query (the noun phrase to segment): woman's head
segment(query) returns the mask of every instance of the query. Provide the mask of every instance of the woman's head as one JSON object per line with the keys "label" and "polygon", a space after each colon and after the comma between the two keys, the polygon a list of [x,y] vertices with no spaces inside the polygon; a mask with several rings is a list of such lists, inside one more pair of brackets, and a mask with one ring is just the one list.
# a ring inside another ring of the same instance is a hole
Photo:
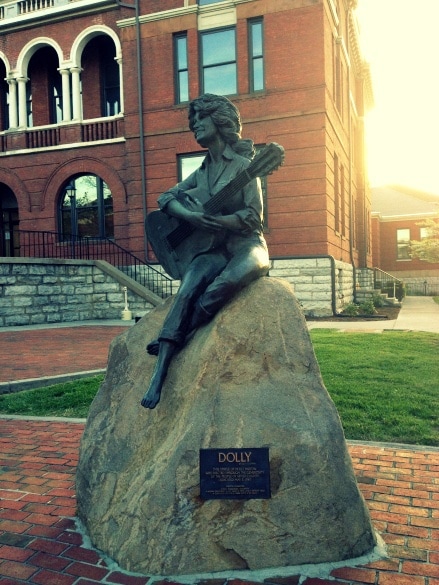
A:
{"label": "woman's head", "polygon": [[208,94],[204,94],[193,100],[189,105],[189,127],[193,132],[195,115],[197,112],[203,115],[209,115],[214,123],[218,131],[225,143],[230,145],[234,151],[251,160],[255,153],[253,141],[248,139],[241,139],[241,135],[242,127],[240,114],[238,108],[227,98],[220,95]]}

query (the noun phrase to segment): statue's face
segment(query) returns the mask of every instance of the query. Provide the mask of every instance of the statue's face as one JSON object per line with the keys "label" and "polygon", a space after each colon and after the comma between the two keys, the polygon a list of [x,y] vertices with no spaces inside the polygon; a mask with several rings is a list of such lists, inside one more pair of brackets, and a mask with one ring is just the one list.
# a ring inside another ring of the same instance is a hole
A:
{"label": "statue's face", "polygon": [[211,143],[216,140],[218,135],[218,131],[210,115],[206,115],[199,111],[196,111],[193,121],[193,130],[195,138],[199,144],[203,147],[208,148]]}

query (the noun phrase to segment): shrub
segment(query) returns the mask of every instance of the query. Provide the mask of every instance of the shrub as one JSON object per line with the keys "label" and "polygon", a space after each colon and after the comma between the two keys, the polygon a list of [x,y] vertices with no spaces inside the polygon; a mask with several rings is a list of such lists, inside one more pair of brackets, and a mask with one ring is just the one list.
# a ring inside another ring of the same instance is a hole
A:
{"label": "shrub", "polygon": [[384,301],[383,297],[379,294],[375,294],[373,297],[372,301],[375,308],[383,307],[384,305]]}
{"label": "shrub", "polygon": [[350,316],[357,316],[359,313],[359,307],[357,304],[353,303],[349,303],[349,304],[345,306],[342,312],[343,315]]}
{"label": "shrub", "polygon": [[376,312],[373,300],[363,301],[359,306],[359,313],[362,315],[372,315],[376,313]]}

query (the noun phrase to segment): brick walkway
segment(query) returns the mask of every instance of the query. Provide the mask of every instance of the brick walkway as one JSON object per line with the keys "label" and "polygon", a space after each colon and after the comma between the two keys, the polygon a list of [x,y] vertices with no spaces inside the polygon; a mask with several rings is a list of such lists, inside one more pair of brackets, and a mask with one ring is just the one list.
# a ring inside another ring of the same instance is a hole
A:
{"label": "brick walkway", "polygon": [[[45,585],[79,585],[104,584],[143,585],[150,581],[149,577],[130,576],[107,564],[96,552],[85,547],[73,520],[75,513],[75,499],[74,478],[83,424],[62,421],[0,419],[0,585],[36,584]],[[329,576],[309,577],[294,574],[277,578],[275,569],[272,577],[264,579],[265,584],[282,585],[360,585],[439,585],[439,449],[413,449],[390,446],[349,445],[359,485],[369,506],[375,526],[387,544],[388,558],[367,565],[334,569]],[[244,585],[258,580],[228,579],[229,585]],[[203,579],[203,585],[222,585],[226,579]]]}
{"label": "brick walkway", "polygon": [[35,378],[47,377],[106,368],[109,346],[112,339],[126,330],[126,326],[101,326],[81,326],[40,329],[4,330],[0,332],[0,383]]}

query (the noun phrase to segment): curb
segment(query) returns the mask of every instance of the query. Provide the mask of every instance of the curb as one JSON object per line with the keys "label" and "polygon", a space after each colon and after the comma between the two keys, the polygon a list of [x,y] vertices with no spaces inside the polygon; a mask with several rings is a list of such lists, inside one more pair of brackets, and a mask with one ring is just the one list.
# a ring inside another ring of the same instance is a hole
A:
{"label": "curb", "polygon": [[41,388],[57,384],[73,381],[81,378],[97,376],[101,374],[105,374],[106,369],[99,369],[95,370],[92,370],[45,377],[39,378],[32,378],[14,381],[0,383],[0,395]]}

